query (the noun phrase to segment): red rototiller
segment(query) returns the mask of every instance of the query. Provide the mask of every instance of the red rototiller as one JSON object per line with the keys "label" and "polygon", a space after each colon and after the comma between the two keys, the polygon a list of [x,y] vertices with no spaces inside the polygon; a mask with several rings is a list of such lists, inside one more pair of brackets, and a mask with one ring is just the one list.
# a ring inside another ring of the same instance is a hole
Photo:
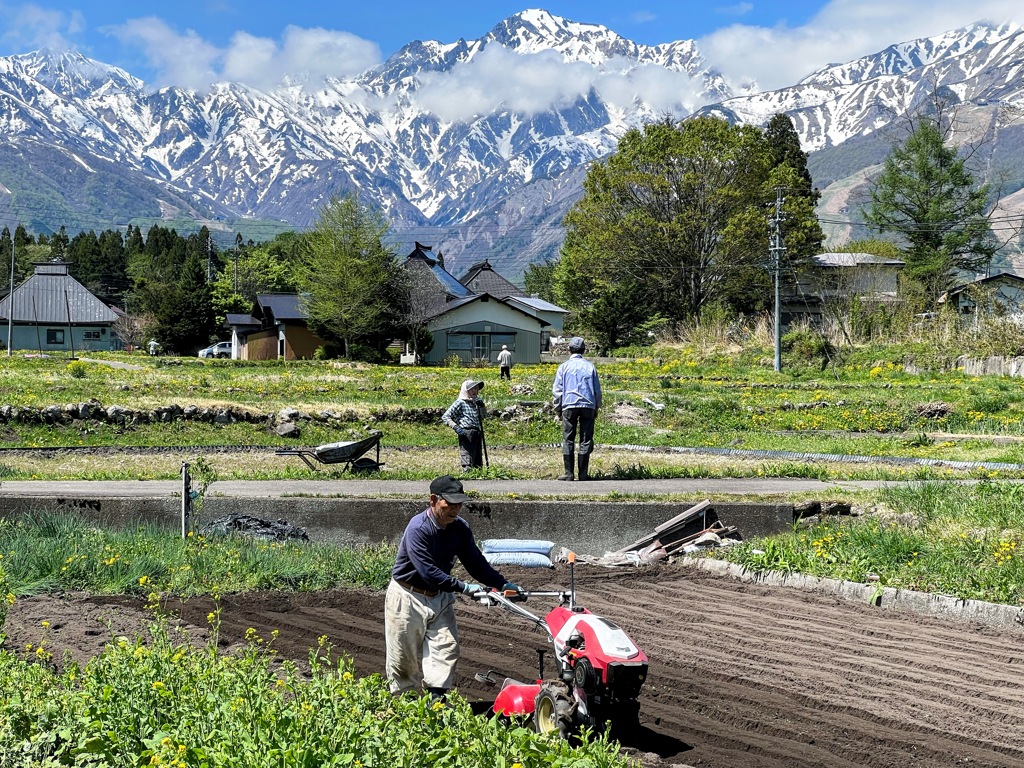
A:
{"label": "red rototiller", "polygon": [[[545,676],[545,649],[539,649],[539,677],[533,684],[505,677],[492,708],[497,715],[528,720],[537,732],[556,732],[566,738],[573,738],[584,728],[599,731],[632,727],[638,722],[639,706],[637,699],[648,672],[648,658],[623,630],[607,619],[596,615],[576,604],[574,570],[575,554],[569,553],[570,587],[569,591],[510,593],[491,591],[475,596],[483,605],[499,607],[536,625],[547,633],[553,648],[556,669],[554,677]],[[552,598],[559,604],[542,618],[525,609],[520,603],[532,598]],[[478,681],[490,685],[499,685],[493,670],[475,676]]]}

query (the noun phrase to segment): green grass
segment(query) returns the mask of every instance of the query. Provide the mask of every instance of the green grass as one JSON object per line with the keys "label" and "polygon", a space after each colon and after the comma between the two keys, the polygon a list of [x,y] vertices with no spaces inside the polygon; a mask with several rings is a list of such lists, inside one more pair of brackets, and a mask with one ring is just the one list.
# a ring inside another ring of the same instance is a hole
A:
{"label": "green grass", "polygon": [[797,526],[789,534],[747,541],[716,554],[755,570],[777,570],[861,582],[876,581],[879,585],[945,594],[955,597],[1024,606],[1024,485],[984,481],[969,486],[932,483],[885,487],[876,496],[882,507],[869,516],[854,518],[825,518],[810,527]]}
{"label": "green grass", "polygon": [[[528,389],[519,393],[496,379],[497,369],[404,368],[315,361],[254,363],[109,354],[95,357],[137,366],[131,369],[78,360],[72,369],[65,358],[0,358],[0,381],[4,402],[17,408],[55,406],[92,400],[106,406],[148,409],[171,404],[251,412],[258,421],[219,425],[200,421],[111,425],[90,419],[61,425],[13,419],[0,425],[0,439],[6,448],[164,446],[185,452],[207,446],[253,446],[316,445],[359,437],[367,427],[383,430],[383,446],[453,452],[455,440],[438,419],[470,372],[488,381],[484,393],[491,410],[518,409],[512,417],[489,419],[486,435],[497,477],[537,477],[535,466],[518,462],[519,451],[560,443],[560,430],[551,415],[535,405],[518,405],[547,401],[556,365],[517,366],[514,384]],[[858,350],[830,370],[792,365],[775,374],[762,350],[750,349],[728,355],[685,347],[661,347],[644,357],[599,364],[606,400],[597,424],[598,456],[602,446],[639,444],[657,448],[704,447],[1024,464],[1024,388],[1003,377],[969,377],[960,372],[906,374],[893,347]],[[876,477],[943,477],[943,469],[919,470],[884,464],[798,468],[791,460],[711,462],[699,457],[682,461],[651,453],[640,463],[617,458],[596,470],[613,476],[691,477],[712,476],[810,476],[824,479]],[[181,457],[125,468],[105,459],[48,462],[7,454],[0,479],[61,479],[174,478]],[[298,461],[244,461],[220,469],[222,477],[281,479],[309,476]],[[271,418],[285,407],[308,413],[299,440],[287,441],[273,433]],[[388,459],[382,477],[421,477],[430,471]],[[626,405],[644,416],[634,424],[618,412]],[[645,398],[665,406],[659,411],[646,406]],[[944,403],[937,411],[924,406]]]}
{"label": "green grass", "polygon": [[203,594],[217,595],[261,589],[319,590],[343,586],[385,587],[395,555],[394,547],[384,544],[345,550],[324,544],[264,542],[238,536],[194,536],[186,539],[153,525],[115,531],[92,526],[70,511],[42,511],[17,520],[0,520],[0,561],[6,573],[7,590],[15,596],[57,591],[84,591],[95,594],[134,594],[171,593],[184,596]]}

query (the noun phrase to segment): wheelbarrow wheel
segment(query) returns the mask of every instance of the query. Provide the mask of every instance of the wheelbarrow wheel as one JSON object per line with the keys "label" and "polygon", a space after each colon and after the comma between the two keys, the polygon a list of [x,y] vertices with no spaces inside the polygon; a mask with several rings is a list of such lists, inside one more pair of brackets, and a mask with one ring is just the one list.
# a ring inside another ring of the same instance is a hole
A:
{"label": "wheelbarrow wheel", "polygon": [[564,739],[571,739],[579,728],[575,717],[577,708],[565,687],[557,684],[544,684],[535,698],[535,706],[533,718],[533,728],[538,733],[556,733]]}

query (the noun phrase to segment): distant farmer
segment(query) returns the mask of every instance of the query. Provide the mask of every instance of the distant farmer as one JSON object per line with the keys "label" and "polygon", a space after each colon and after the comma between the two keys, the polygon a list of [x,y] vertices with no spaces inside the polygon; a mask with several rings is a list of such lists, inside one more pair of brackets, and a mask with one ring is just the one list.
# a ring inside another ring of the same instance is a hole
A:
{"label": "distant farmer", "polygon": [[483,428],[482,421],[485,410],[485,402],[477,396],[484,386],[482,381],[467,379],[462,383],[458,399],[454,401],[442,416],[442,422],[454,430],[457,435],[460,451],[461,465],[463,470],[483,467],[482,447],[483,443]]}
{"label": "distant farmer", "polygon": [[562,423],[564,474],[557,479],[570,481],[574,479],[574,450],[577,434],[579,438],[578,461],[578,480],[588,480],[589,461],[593,446],[594,427],[597,413],[602,404],[602,395],[596,367],[582,356],[585,351],[585,340],[580,337],[573,337],[567,345],[571,356],[557,368],[552,390],[554,411]]}
{"label": "distant farmer", "polygon": [[512,365],[512,353],[508,350],[507,345],[503,345],[502,348],[497,357],[497,361],[500,368],[500,379],[511,380],[510,372]]}
{"label": "distant farmer", "polygon": [[458,515],[467,499],[461,482],[450,476],[440,476],[430,483],[430,505],[409,522],[400,543],[385,601],[386,671],[392,695],[425,688],[435,699],[441,697],[452,687],[460,649],[454,606],[456,593],[471,595],[486,591],[481,584],[464,582],[451,575],[455,559],[459,560],[473,578],[494,589],[521,591],[520,587],[508,581],[488,563],[476,544],[469,524]]}
{"label": "distant farmer", "polygon": [[149,356],[156,356],[158,348],[158,343],[152,338],[148,343]]}

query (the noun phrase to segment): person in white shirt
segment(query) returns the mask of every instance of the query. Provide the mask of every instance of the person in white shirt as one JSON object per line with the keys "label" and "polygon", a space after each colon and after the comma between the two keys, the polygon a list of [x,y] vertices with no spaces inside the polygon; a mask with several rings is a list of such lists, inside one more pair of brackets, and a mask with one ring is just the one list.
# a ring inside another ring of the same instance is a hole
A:
{"label": "person in white shirt", "polygon": [[501,351],[496,358],[500,368],[500,379],[511,380],[510,372],[512,365],[512,353],[508,350],[507,345],[503,345]]}

